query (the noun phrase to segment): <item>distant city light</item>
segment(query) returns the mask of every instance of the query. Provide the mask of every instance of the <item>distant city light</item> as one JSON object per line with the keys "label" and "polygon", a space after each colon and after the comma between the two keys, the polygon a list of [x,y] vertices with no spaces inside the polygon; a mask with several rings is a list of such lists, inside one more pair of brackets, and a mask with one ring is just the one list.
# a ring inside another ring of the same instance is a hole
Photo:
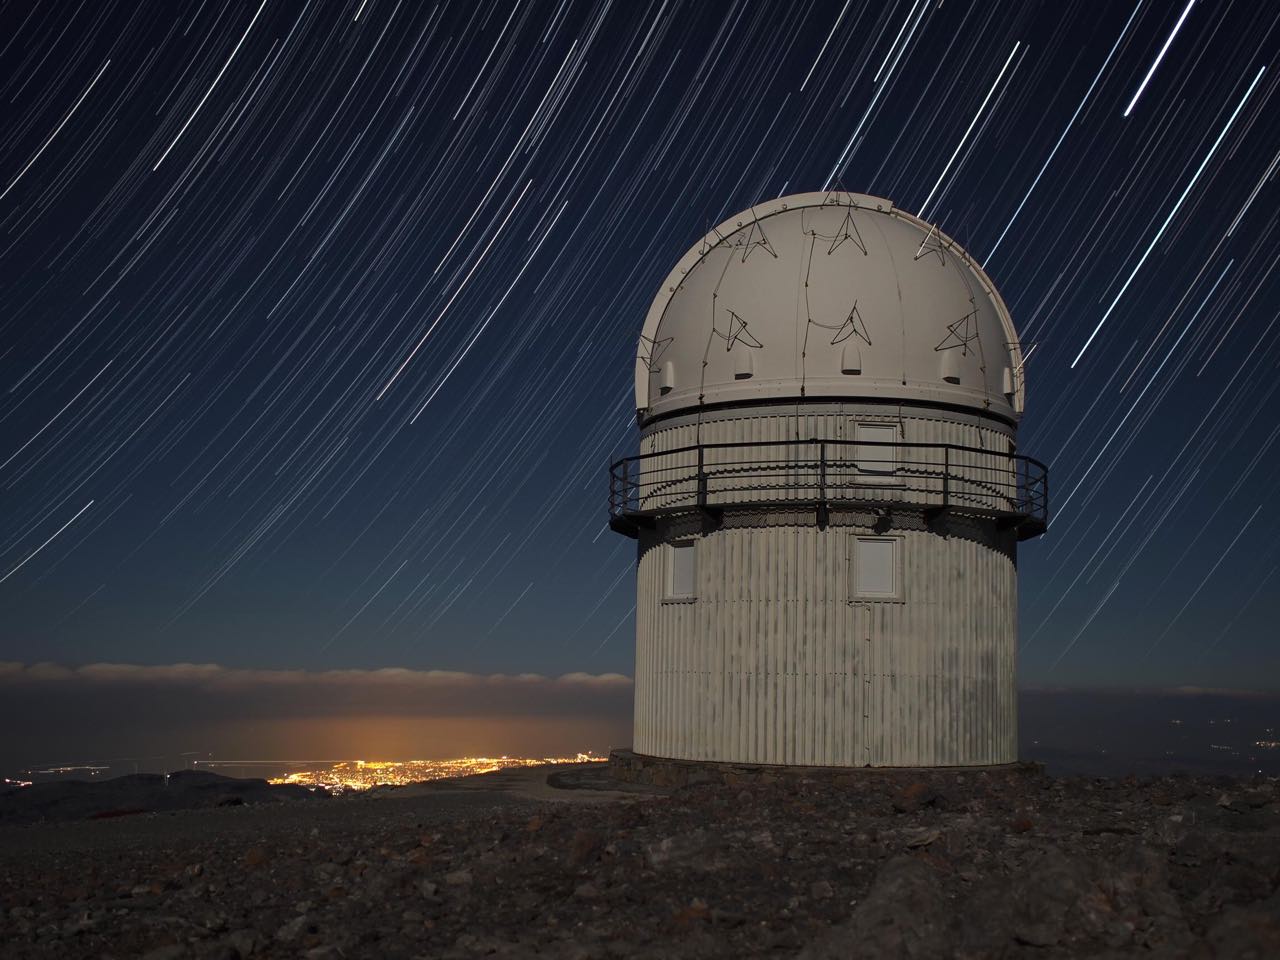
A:
{"label": "distant city light", "polygon": [[514,758],[505,756],[494,758],[474,757],[443,760],[381,761],[358,760],[338,762],[326,767],[290,773],[284,776],[268,779],[271,784],[290,784],[325,788],[334,792],[358,791],[380,786],[398,786],[427,781],[495,772],[503,769],[574,763],[601,762],[607,759],[588,752],[561,758]]}

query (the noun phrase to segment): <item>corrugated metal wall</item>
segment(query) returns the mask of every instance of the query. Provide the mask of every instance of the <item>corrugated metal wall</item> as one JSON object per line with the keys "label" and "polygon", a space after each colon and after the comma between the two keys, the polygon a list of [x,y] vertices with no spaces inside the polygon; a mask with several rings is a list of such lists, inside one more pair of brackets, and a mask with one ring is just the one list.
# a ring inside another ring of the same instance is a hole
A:
{"label": "corrugated metal wall", "polygon": [[869,422],[901,424],[903,441],[915,443],[951,443],[1007,452],[1007,442],[1014,437],[1013,429],[996,420],[972,414],[954,413],[918,406],[846,403],[841,404],[783,405],[710,411],[699,416],[692,414],[660,422],[643,431],[640,450],[645,453],[704,443],[772,441],[818,437],[853,440],[856,423]]}
{"label": "corrugated metal wall", "polygon": [[[672,540],[688,534],[662,524],[642,534],[638,581],[634,749],[642,754],[689,759],[780,764],[879,766],[995,764],[1016,760],[1016,580],[1013,537],[997,533],[992,522],[959,519],[948,537],[927,530],[917,516],[895,517],[884,535],[901,537],[903,600],[854,600],[849,565],[854,533],[871,533],[870,517],[840,513],[825,530],[806,516],[763,513],[727,518],[724,526],[697,539],[697,598],[693,601],[664,601],[664,574]],[[908,441],[958,443],[1004,451],[1009,431],[915,415],[908,428]],[[777,415],[702,425],[702,442],[786,438],[795,420]],[[690,425],[677,425],[646,436],[642,449],[660,450],[695,442]],[[865,417],[844,415],[813,425],[813,436],[848,428]]]}

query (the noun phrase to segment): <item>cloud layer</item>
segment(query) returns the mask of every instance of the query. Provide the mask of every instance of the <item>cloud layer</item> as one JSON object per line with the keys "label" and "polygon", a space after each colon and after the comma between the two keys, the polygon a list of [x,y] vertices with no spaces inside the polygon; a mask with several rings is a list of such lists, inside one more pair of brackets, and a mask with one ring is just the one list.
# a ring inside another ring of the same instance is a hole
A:
{"label": "cloud layer", "polygon": [[222,755],[455,756],[473,753],[568,752],[629,742],[632,680],[620,674],[571,673],[554,678],[536,674],[485,674],[399,668],[321,671],[245,669],[190,663],[156,665],[97,663],[73,667],[51,663],[0,662],[0,724],[23,733],[0,746],[0,764],[11,767],[59,758],[200,750]]}

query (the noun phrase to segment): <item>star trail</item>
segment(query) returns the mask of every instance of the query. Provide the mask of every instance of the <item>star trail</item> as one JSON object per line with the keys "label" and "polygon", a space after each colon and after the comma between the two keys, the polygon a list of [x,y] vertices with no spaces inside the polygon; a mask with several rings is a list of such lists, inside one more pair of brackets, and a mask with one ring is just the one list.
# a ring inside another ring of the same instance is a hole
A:
{"label": "star trail", "polygon": [[0,16],[0,660],[222,665],[246,669],[411,668],[503,673],[631,672],[634,543],[606,534],[607,463],[636,446],[632,386],[637,333],[657,286],[686,249],[727,214],[780,194],[837,187],[882,196],[936,223],[979,258],[1004,295],[1027,349],[1028,404],[1019,449],[1052,464],[1054,512],[1048,534],[1021,552],[1021,679],[1040,684],[1187,684],[1277,688],[1280,527],[1271,499],[1280,480],[1279,9],[1238,0],[1177,3],[747,2],[227,2],[7,3]]}

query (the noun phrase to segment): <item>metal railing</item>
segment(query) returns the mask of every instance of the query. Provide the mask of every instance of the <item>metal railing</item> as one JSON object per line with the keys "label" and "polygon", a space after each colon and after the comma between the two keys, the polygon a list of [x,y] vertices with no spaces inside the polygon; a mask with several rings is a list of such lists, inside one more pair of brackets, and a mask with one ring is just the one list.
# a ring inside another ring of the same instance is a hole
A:
{"label": "metal railing", "polygon": [[815,505],[822,519],[831,506],[900,506],[992,516],[1018,528],[1023,538],[1043,533],[1048,521],[1048,478],[1046,465],[1026,456],[958,445],[812,438],[797,440],[702,444],[626,457],[610,465],[610,524],[632,534],[637,524],[660,514],[698,509],[714,512],[730,508]]}

